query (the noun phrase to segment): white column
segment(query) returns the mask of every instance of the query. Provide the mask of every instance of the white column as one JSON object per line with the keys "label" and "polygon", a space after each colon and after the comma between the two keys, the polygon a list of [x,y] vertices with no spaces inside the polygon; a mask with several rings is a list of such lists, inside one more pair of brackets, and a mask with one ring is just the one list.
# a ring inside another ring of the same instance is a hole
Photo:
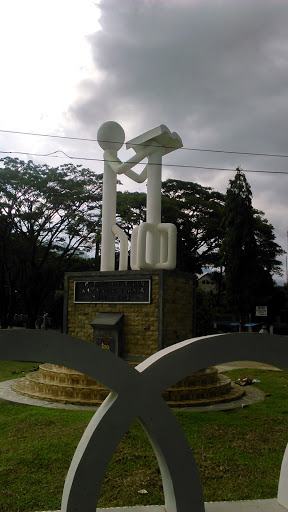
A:
{"label": "white column", "polygon": [[156,224],[161,223],[161,186],[162,182],[161,179],[162,157],[162,148],[158,148],[160,149],[148,157],[147,178],[147,211],[146,222]]}
{"label": "white column", "polygon": [[[115,271],[115,236],[112,229],[116,222],[116,198],[117,174],[112,170],[107,161],[105,161],[104,164],[103,185],[102,202],[102,226],[101,249],[101,271]],[[105,151],[104,153],[104,160],[105,158]]]}
{"label": "white column", "polygon": [[280,505],[286,510],[288,510],[288,490],[287,486],[288,476],[288,446],[287,444],[286,448],[282,462],[280,474],[280,476],[278,488],[278,493],[277,500]]}
{"label": "white column", "polygon": [[[146,222],[157,226],[161,221],[161,206],[162,164],[162,148],[160,148],[148,157],[147,176],[147,204]],[[146,259],[150,264],[155,265],[160,261],[160,233],[156,230],[153,232],[147,232]]]}

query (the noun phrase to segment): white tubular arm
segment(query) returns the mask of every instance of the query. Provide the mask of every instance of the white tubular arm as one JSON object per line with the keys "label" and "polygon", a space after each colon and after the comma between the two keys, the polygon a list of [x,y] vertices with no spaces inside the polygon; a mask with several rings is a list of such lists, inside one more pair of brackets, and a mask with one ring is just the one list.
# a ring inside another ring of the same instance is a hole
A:
{"label": "white tubular arm", "polygon": [[147,165],[139,175],[135,172],[130,169],[131,170],[127,170],[124,174],[128,177],[134,181],[139,183],[143,183],[147,178]]}
{"label": "white tubular arm", "polygon": [[153,146],[148,146],[150,147],[146,147],[138,152],[126,162],[122,163],[114,153],[110,153],[109,149],[105,153],[105,159],[113,171],[118,174],[122,174],[130,171],[132,167],[139,163],[146,157],[153,153],[157,147]]}
{"label": "white tubular arm", "polygon": [[106,152],[105,150],[105,162],[107,162],[108,163],[110,168],[116,173],[118,174],[118,170],[119,168],[122,164],[121,160],[114,154],[116,153],[109,153],[111,152],[107,150]]}
{"label": "white tubular arm", "polygon": [[115,223],[112,228],[114,235],[118,237],[120,241],[120,252],[119,267],[119,271],[123,270],[127,270],[128,266],[128,238],[124,231],[118,226]]}

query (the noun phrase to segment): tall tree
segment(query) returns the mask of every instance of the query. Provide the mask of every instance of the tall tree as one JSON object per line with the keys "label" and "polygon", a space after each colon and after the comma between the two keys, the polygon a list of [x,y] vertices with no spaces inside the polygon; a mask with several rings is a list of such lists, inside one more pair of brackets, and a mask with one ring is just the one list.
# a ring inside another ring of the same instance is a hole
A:
{"label": "tall tree", "polygon": [[177,244],[177,267],[181,270],[191,272],[201,273],[204,266],[217,266],[219,249],[221,244],[222,234],[220,227],[224,202],[224,195],[216,191],[209,187],[204,187],[196,183],[169,179],[163,183],[163,194],[162,209],[163,213],[162,217],[164,222],[171,222],[176,224],[178,233]]}
{"label": "tall tree", "polygon": [[32,325],[45,299],[59,278],[67,264],[74,255],[90,251],[94,240],[97,223],[99,219],[102,177],[81,166],[66,164],[56,168],[10,158],[5,158],[0,161],[2,165],[0,169],[0,263],[2,284],[0,296],[2,327],[5,323],[5,318],[13,313],[16,294],[23,305]]}
{"label": "tall tree", "polygon": [[234,179],[230,180],[226,195],[222,225],[224,236],[221,249],[222,262],[225,268],[226,282],[226,293],[228,303],[240,320],[247,320],[254,307],[257,296],[261,293],[269,293],[273,284],[272,274],[280,272],[280,263],[276,258],[284,252],[275,241],[274,229],[263,216],[263,212],[254,210],[252,204],[252,190],[244,174],[238,167]]}

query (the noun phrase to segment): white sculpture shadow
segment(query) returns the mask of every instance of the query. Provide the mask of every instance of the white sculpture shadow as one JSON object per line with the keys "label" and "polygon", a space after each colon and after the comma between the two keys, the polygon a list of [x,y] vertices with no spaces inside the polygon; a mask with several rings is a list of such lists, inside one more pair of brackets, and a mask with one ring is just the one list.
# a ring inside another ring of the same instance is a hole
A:
{"label": "white sculpture shadow", "polygon": [[[65,483],[62,502],[62,512],[95,512],[98,498],[105,472],[113,454],[122,437],[134,420],[138,417],[149,438],[157,457],[162,477],[165,501],[165,509],[169,512],[204,512],[204,503],[199,473],[191,449],[179,424],[161,396],[161,392],[188,375],[202,368],[236,360],[260,361],[288,370],[288,350],[287,337],[275,335],[238,333],[204,337],[187,340],[176,344],[153,355],[142,363],[135,369],[113,354],[103,350],[94,344],[56,333],[31,331],[0,331],[0,360],[43,361],[66,366],[84,373],[106,385],[112,391],[90,422],[75,452]],[[288,472],[287,453],[286,449],[281,470],[278,497],[278,502],[287,509],[288,497],[287,484]]]}

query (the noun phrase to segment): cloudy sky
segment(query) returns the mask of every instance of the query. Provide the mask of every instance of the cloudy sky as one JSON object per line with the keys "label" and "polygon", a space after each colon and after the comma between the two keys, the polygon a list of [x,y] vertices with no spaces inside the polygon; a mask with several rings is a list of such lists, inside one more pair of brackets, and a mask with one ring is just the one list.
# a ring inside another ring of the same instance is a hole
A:
{"label": "cloudy sky", "polygon": [[[252,187],[254,207],[264,210],[269,221],[275,226],[278,242],[286,251],[287,216],[288,158],[246,155],[241,153],[288,155],[287,135],[288,131],[288,1],[280,0],[96,0],[2,0],[0,8],[1,22],[0,41],[1,45],[0,130],[5,130],[91,139],[95,139],[100,125],[107,120],[115,120],[123,126],[128,140],[160,124],[165,124],[182,137],[184,148],[164,157],[163,176],[198,182],[224,192],[235,173],[214,168],[234,169],[240,165],[244,170],[265,171],[245,174]],[[70,160],[58,153],[61,158],[28,156],[32,154],[42,155],[59,150],[75,157],[102,159],[102,152],[96,142],[15,134],[0,131],[0,151],[24,152],[19,157],[58,166]],[[74,160],[98,172],[102,172],[102,162]],[[124,178],[122,189],[135,190],[135,184]],[[132,153],[122,149],[119,156],[123,159],[131,157]],[[196,169],[191,166],[211,167],[215,170]],[[192,167],[169,167],[169,163]],[[283,268],[285,275],[286,265],[284,255]]]}

